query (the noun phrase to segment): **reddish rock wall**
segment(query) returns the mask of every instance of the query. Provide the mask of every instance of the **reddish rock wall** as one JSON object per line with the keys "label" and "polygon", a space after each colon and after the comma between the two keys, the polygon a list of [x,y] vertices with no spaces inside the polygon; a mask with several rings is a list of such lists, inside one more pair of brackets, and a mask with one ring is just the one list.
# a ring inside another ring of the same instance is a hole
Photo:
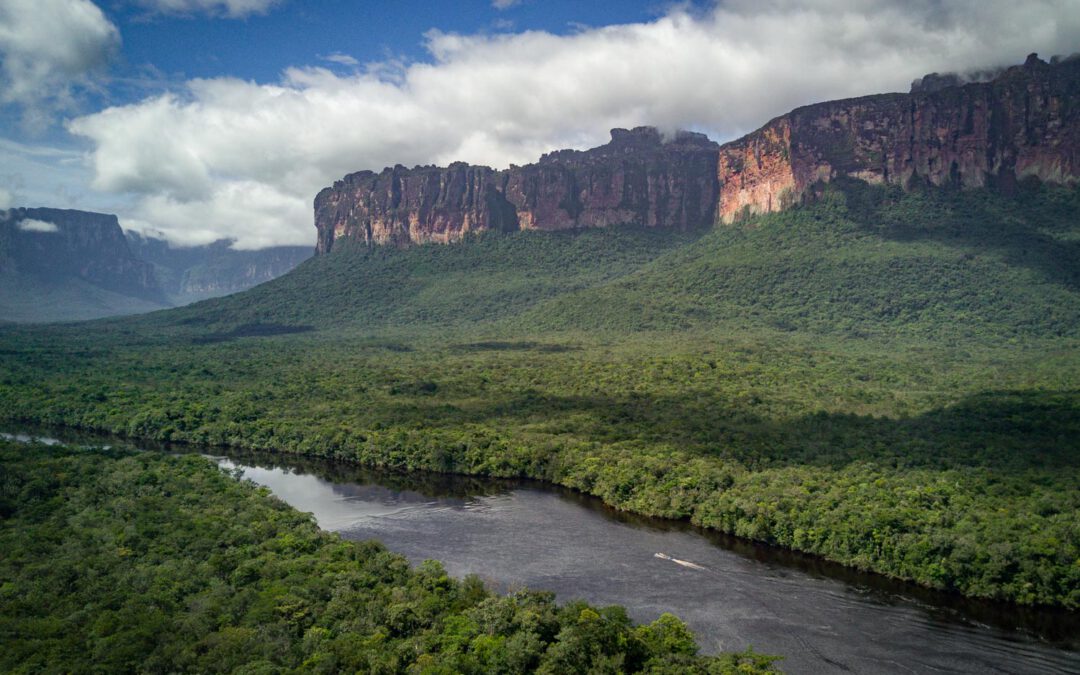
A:
{"label": "reddish rock wall", "polygon": [[341,237],[371,244],[403,244],[456,241],[472,231],[529,229],[553,230],[632,223],[654,227],[689,228],[734,221],[747,214],[776,211],[799,202],[813,184],[842,176],[906,186],[915,181],[969,188],[991,186],[1008,189],[1029,175],[1054,184],[1080,180],[1080,57],[1049,64],[1032,55],[1023,65],[1007,69],[988,82],[959,85],[956,77],[936,76],[909,94],[886,94],[822,103],[797,109],[738,140],[719,146],[700,134],[682,132],[667,140],[654,128],[613,129],[611,143],[588,151],[563,150],[545,155],[537,163],[500,171],[456,162],[449,167],[388,168],[378,174],[368,171],[352,174],[319,193],[314,203],[319,253],[327,253]]}
{"label": "reddish rock wall", "polygon": [[656,129],[642,127],[632,130],[613,129],[611,143],[588,151],[563,150],[543,156],[538,163],[501,171],[458,163],[447,167],[391,168],[377,174],[368,171],[352,174],[319,193],[315,201],[315,221],[319,232],[317,253],[328,253],[337,239],[346,238],[366,243],[403,245],[458,240],[471,231],[529,229],[552,230],[634,223],[657,227],[690,228],[715,223],[717,144],[700,134],[684,133],[665,140]]}
{"label": "reddish rock wall", "polygon": [[318,231],[317,253],[328,253],[335,240],[343,237],[373,244],[446,243],[460,238],[469,232],[490,229],[516,229],[517,225],[513,210],[500,192],[501,175],[489,168],[456,163],[448,167],[387,168],[378,174],[368,171],[351,174],[320,192],[315,201],[315,218]]}
{"label": "reddish rock wall", "polygon": [[1050,65],[1032,55],[1023,66],[1012,67],[990,82],[948,87],[911,94],[889,94],[829,102],[800,108],[773,121],[750,135],[720,147],[718,169],[720,188],[719,219],[729,223],[748,213],[775,211],[797,201],[816,182],[846,175],[875,183],[909,184],[913,180],[939,185],[952,184],[968,188],[994,185],[1007,189],[1029,175],[1048,182],[1060,183],[1080,180],[1080,58]]}

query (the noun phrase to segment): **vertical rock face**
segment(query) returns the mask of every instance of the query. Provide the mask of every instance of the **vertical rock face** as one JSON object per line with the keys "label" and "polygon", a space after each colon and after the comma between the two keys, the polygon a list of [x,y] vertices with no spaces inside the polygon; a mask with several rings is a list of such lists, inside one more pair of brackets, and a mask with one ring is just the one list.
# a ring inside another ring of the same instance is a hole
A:
{"label": "vertical rock face", "polygon": [[715,179],[706,174],[716,161],[718,146],[703,135],[683,132],[666,141],[655,128],[641,127],[631,130],[614,129],[610,144],[586,151],[563,150],[543,156],[538,163],[506,171],[505,195],[515,208],[522,228],[557,229],[605,226],[632,223],[653,227],[690,228],[713,223],[717,187]]}
{"label": "vertical rock face", "polygon": [[776,211],[796,202],[813,183],[847,175],[874,183],[909,185],[912,181],[969,188],[993,185],[1007,190],[1022,178],[1033,176],[1047,182],[1062,183],[1080,180],[1080,59],[1073,58],[1049,65],[1032,54],[1024,65],[1008,69],[992,81],[957,85],[953,79],[938,75],[930,87],[920,83],[917,93],[880,95],[805,106],[770,122],[763,128],[720,148],[718,166],[719,197],[718,218],[727,223],[749,213]]}
{"label": "vertical rock face", "polygon": [[445,167],[394,167],[377,174],[368,171],[351,174],[318,194],[315,201],[315,218],[318,231],[317,253],[328,253],[338,239],[345,238],[371,244],[407,244],[456,241],[471,231],[532,229],[553,230],[630,223],[659,227],[690,228],[714,223],[717,194],[716,167],[718,145],[700,134],[680,133],[673,139],[664,139],[656,129],[643,127],[632,130],[613,130],[611,143],[588,151],[565,150],[544,155],[538,163],[501,171],[458,163]]}
{"label": "vertical rock face", "polygon": [[609,144],[587,151],[564,150],[544,155],[537,163],[501,171],[458,163],[447,168],[398,166],[378,174],[367,171],[350,175],[320,193],[314,202],[319,253],[328,253],[339,238],[391,245],[456,241],[471,231],[528,229],[554,230],[631,223],[655,227],[687,228],[735,220],[747,214],[776,211],[799,202],[815,183],[841,177],[907,186],[915,182],[971,188],[990,186],[1008,190],[1026,176],[1057,184],[1080,180],[1080,56],[1046,64],[1032,54],[1023,65],[983,75],[988,81],[964,84],[958,76],[932,74],[916,82],[910,94],[886,94],[822,103],[795,109],[741,139],[719,146],[700,134],[682,132],[667,140],[654,128],[615,129]]}
{"label": "vertical rock face", "polygon": [[116,216],[82,211],[45,208],[17,208],[0,213],[0,266],[5,271],[51,280],[74,276],[106,290],[164,304],[164,296],[151,264],[138,259],[132,254]]}
{"label": "vertical rock face", "polygon": [[315,201],[315,217],[318,230],[317,253],[328,253],[335,240],[343,237],[371,244],[446,243],[460,238],[469,232],[492,229],[509,230],[518,228],[513,209],[500,190],[501,174],[487,167],[455,163],[446,168],[429,166],[410,169],[400,166],[386,169],[378,174],[368,171],[351,174],[320,192]]}

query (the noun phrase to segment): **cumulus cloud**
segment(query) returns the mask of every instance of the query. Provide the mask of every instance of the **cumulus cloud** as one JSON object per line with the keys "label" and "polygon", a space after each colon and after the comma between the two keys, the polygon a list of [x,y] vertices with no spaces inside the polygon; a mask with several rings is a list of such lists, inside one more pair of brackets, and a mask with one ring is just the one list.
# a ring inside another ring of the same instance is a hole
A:
{"label": "cumulus cloud", "polygon": [[27,218],[20,221],[17,225],[18,229],[26,232],[49,233],[54,233],[60,231],[56,224],[40,220]]}
{"label": "cumulus cloud", "polygon": [[227,235],[247,249],[271,243],[312,243],[311,202],[317,190],[353,170],[462,160],[496,166],[533,161],[543,152],[560,147],[588,147],[605,141],[610,127],[644,125],[702,130],[721,141],[735,137],[796,106],[825,99],[906,89],[912,80],[930,71],[963,70],[1021,62],[1028,52],[1069,53],[1080,43],[1080,7],[1075,0],[956,0],[732,0],[702,12],[678,6],[653,22],[585,29],[564,36],[542,32],[466,35],[431,32],[426,36],[429,60],[343,75],[315,67],[290,69],[277,83],[263,84],[226,78],[190,81],[184,90],[75,120],[69,130],[93,141],[92,161],[97,189],[138,195],[138,206],[130,216],[154,224],[175,240],[198,244]]}
{"label": "cumulus cloud", "polygon": [[54,110],[70,108],[75,88],[92,86],[94,74],[104,66],[119,45],[120,39],[118,30],[90,0],[3,0],[0,4],[0,104],[17,104],[24,109],[26,125],[37,131],[47,126]]}
{"label": "cumulus cloud", "polygon": [[179,15],[190,15],[201,14],[213,16],[223,16],[229,18],[241,18],[252,15],[264,14],[275,5],[279,4],[282,0],[137,0],[139,5],[153,12],[164,14]]}

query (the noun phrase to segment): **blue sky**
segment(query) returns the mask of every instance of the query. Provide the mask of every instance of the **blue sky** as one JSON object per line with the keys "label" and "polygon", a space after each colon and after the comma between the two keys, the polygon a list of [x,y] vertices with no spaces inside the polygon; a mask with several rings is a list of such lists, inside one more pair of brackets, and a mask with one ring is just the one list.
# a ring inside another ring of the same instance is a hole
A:
{"label": "blue sky", "polygon": [[124,227],[161,233],[180,246],[230,237],[242,248],[313,243],[311,203],[317,191],[350,171],[460,160],[499,167],[530,162],[551,149],[592,147],[606,141],[610,128],[643,125],[703,131],[718,141],[730,140],[801,104],[907,88],[927,72],[964,71],[1019,64],[1033,50],[1047,57],[1080,51],[1080,0],[736,0],[666,3],[650,1],[478,0],[456,2],[299,0],[1,0],[0,5],[0,206],[56,206],[118,213]]}
{"label": "blue sky", "polygon": [[581,31],[582,27],[647,21],[663,14],[662,5],[652,0],[636,1],[584,2],[580,0],[530,0],[499,9],[488,0],[465,0],[441,3],[422,0],[375,1],[323,0],[316,2],[285,2],[261,14],[249,15],[241,19],[223,20],[206,15],[148,17],[145,10],[127,3],[100,5],[123,33],[125,59],[132,68],[146,63],[175,78],[212,77],[224,74],[263,82],[274,81],[286,67],[320,62],[320,57],[336,53],[350,56],[363,64],[393,58],[416,60],[426,59],[423,35],[432,29],[465,34],[518,32],[524,30],[541,30],[559,34]]}

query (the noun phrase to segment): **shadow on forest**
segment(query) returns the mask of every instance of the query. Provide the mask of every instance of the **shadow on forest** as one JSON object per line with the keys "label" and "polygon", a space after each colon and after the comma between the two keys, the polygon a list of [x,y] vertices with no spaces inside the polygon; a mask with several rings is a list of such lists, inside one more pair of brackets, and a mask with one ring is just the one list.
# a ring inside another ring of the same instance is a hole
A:
{"label": "shadow on forest", "polygon": [[579,347],[562,344],[544,343],[533,341],[483,341],[456,345],[452,348],[459,352],[512,351],[532,351],[544,353],[558,353],[579,350]]}
{"label": "shadow on forest", "polygon": [[210,344],[230,341],[245,337],[260,337],[286,335],[310,332],[316,329],[310,325],[290,325],[274,323],[248,323],[236,327],[226,332],[210,333],[192,338],[192,344]]}
{"label": "shadow on forest", "polygon": [[[885,238],[904,242],[927,240],[949,246],[958,246],[968,250],[968,255],[993,254],[1011,266],[1026,267],[1039,273],[1048,281],[1072,290],[1080,290],[1080,241],[1068,241],[1048,235],[1046,229],[1075,230],[1075,209],[1064,205],[1053,205],[1039,199],[1042,187],[1037,184],[1023,184],[1016,195],[1005,201],[984,191],[960,192],[950,188],[928,188],[916,196],[909,195],[906,200],[922,199],[933,208],[904,208],[898,187],[872,186],[856,179],[840,179],[833,182],[845,195],[849,217],[864,229]],[[928,218],[926,212],[934,213],[934,218]],[[891,208],[900,202],[900,208]]]}
{"label": "shadow on forest", "polygon": [[384,410],[388,423],[452,429],[463,424],[526,426],[537,435],[563,435],[603,443],[630,442],[663,443],[702,455],[732,457],[753,468],[793,465],[841,466],[857,461],[872,461],[895,467],[944,469],[966,465],[1013,470],[1080,467],[1080,388],[1060,391],[987,391],[913,417],[891,418],[852,414],[821,412],[781,421],[752,411],[755,403],[691,392],[684,396],[555,396],[531,392],[508,398],[455,405],[430,399],[405,401]]}

